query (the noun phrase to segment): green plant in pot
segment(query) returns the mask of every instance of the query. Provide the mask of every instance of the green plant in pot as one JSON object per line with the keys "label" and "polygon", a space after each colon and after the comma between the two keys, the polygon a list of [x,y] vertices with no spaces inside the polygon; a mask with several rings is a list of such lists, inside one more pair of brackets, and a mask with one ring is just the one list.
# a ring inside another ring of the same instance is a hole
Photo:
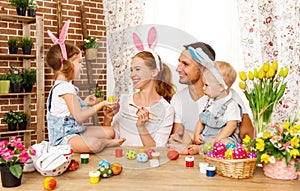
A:
{"label": "green plant in pot", "polygon": [[0,94],[5,94],[9,93],[10,84],[10,80],[8,79],[8,75],[6,74],[0,74]]}
{"label": "green plant in pot", "polygon": [[14,111],[10,110],[8,112],[4,114],[4,122],[8,124],[8,130],[11,131],[15,131],[17,129],[18,117],[18,113]]}
{"label": "green plant in pot", "polygon": [[29,55],[31,54],[31,50],[33,45],[33,39],[29,37],[22,37],[22,40],[21,38],[20,43],[22,47],[23,54]]}
{"label": "green plant in pot", "polygon": [[28,121],[29,121],[29,115],[27,113],[23,112],[17,112],[17,116],[18,122],[17,121],[19,129],[20,130],[26,130]]}
{"label": "green plant in pot", "polygon": [[38,8],[38,5],[36,1],[34,0],[29,0],[28,8],[27,13],[28,11],[28,16],[33,17],[35,17],[36,13],[36,9]]}
{"label": "green plant in pot", "polygon": [[99,47],[97,40],[95,37],[90,37],[86,39],[84,39],[84,46],[83,44],[86,54],[86,59],[89,60],[93,60],[97,59],[97,50]]}
{"label": "green plant in pot", "polygon": [[8,79],[10,80],[11,84],[11,92],[14,93],[18,93],[22,92],[23,88],[22,84],[23,78],[23,68],[20,68],[12,66],[11,67],[8,72]]}
{"label": "green plant in pot", "polygon": [[16,8],[17,14],[21,16],[25,16],[26,14],[26,10],[28,6],[29,2],[29,0],[8,0],[9,3]]}
{"label": "green plant in pot", "polygon": [[22,72],[23,78],[22,84],[25,91],[26,92],[31,92],[32,90],[33,85],[36,83],[36,70],[34,69],[25,69],[23,73]]}
{"label": "green plant in pot", "polygon": [[17,54],[18,52],[19,41],[18,39],[14,37],[10,37],[7,42],[8,43],[9,53],[10,54]]}
{"label": "green plant in pot", "polygon": [[98,103],[104,100],[104,94],[103,90],[98,87],[94,89],[93,88],[92,93],[95,94],[96,99],[96,103]]}

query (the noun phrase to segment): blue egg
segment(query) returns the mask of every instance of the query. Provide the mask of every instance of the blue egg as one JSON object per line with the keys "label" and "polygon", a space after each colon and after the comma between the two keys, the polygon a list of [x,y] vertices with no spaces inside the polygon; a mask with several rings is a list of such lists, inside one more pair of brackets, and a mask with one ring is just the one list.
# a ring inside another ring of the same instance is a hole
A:
{"label": "blue egg", "polygon": [[143,162],[141,163],[147,162],[148,158],[148,155],[144,153],[139,153],[136,155],[136,160],[139,162]]}
{"label": "blue egg", "polygon": [[230,148],[236,148],[236,145],[234,143],[230,142],[226,144],[226,150],[228,150]]}
{"label": "blue egg", "polygon": [[98,168],[102,167],[103,166],[108,167],[106,168],[110,168],[110,163],[106,160],[101,160],[98,164]]}

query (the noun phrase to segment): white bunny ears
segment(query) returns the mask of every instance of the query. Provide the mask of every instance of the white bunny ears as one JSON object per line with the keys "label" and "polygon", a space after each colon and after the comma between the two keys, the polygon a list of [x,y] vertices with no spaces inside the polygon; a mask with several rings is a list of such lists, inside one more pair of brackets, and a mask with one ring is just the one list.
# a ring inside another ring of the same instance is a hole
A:
{"label": "white bunny ears", "polygon": [[188,47],[188,51],[197,62],[205,67],[211,71],[212,73],[221,84],[223,84],[225,89],[227,89],[228,88],[222,76],[218,70],[214,67],[214,63],[201,48],[197,48],[195,49],[192,47]]}
{"label": "white bunny ears", "polygon": [[153,56],[155,60],[156,65],[156,69],[157,67],[158,71],[161,71],[162,68],[161,68],[158,56],[154,51],[155,45],[156,47],[157,32],[155,28],[153,27],[152,27],[149,29],[147,41],[148,45],[148,49],[147,46],[145,49],[143,43],[138,35],[134,32],[133,33],[133,40],[136,47],[138,51],[146,51],[150,52]]}

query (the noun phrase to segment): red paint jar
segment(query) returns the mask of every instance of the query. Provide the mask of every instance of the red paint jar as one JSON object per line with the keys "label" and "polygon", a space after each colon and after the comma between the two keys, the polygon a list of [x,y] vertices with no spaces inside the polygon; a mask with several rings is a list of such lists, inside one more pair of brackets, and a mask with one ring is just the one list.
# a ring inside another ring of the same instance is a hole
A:
{"label": "red paint jar", "polygon": [[194,156],[186,156],[185,159],[186,163],[186,167],[194,167]]}
{"label": "red paint jar", "polygon": [[121,158],[123,155],[123,150],[121,148],[117,148],[115,151],[116,158]]}

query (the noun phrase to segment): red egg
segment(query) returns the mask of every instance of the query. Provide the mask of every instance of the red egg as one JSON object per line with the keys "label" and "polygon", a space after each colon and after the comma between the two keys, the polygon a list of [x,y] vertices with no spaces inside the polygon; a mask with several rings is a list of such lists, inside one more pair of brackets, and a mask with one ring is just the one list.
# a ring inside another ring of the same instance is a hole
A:
{"label": "red egg", "polygon": [[168,150],[167,157],[171,160],[177,160],[179,156],[179,153],[178,152],[174,150],[170,150],[169,152]]}
{"label": "red egg", "polygon": [[216,155],[224,155],[226,151],[226,147],[225,144],[224,144],[221,142],[215,142],[213,146],[213,149]]}
{"label": "red egg", "polygon": [[242,159],[246,158],[247,154],[246,150],[245,149],[241,147],[238,147],[233,149],[233,153],[232,154],[234,159]]}

